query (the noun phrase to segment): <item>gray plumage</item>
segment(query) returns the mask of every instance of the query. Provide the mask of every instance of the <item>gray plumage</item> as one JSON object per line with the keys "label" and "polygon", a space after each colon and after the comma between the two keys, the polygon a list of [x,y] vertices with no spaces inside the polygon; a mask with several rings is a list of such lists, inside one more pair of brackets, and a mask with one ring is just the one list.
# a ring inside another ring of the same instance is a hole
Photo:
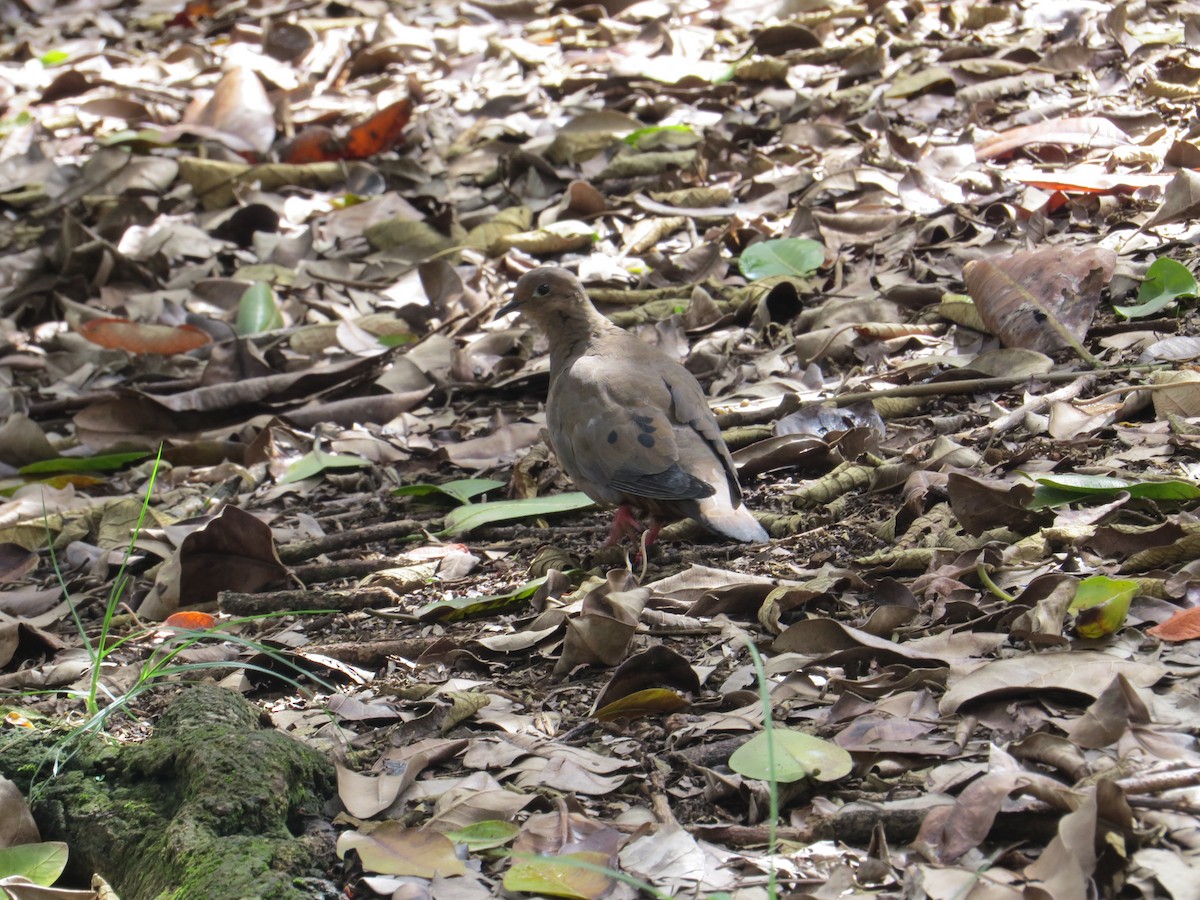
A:
{"label": "gray plumage", "polygon": [[[527,272],[517,283],[513,300],[503,311],[518,310],[545,332],[550,344],[550,385],[546,408],[551,441],[558,458],[579,489],[601,504],[644,511],[659,521],[693,517],[714,532],[740,541],[766,541],[769,535],[743,505],[735,468],[699,383],[681,364],[616,326],[596,310],[579,280],[564,268],[544,267]],[[622,518],[620,512],[610,542],[617,537]]]}

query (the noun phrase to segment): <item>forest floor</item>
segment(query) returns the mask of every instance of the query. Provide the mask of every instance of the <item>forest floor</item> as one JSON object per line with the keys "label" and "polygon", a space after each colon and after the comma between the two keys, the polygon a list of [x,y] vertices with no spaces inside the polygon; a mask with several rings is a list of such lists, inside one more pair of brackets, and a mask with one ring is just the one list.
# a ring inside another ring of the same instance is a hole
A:
{"label": "forest floor", "polygon": [[[9,39],[0,53],[0,451],[0,675],[13,729],[86,725],[86,694],[102,697],[94,726],[122,743],[143,740],[181,680],[217,677],[261,708],[272,726],[338,761],[338,795],[322,813],[337,827],[339,859],[320,875],[352,897],[609,896],[851,898],[1200,897],[1199,571],[1200,425],[1194,222],[1200,214],[1200,18],[1179,3],[644,2],[231,2],[26,0],[2,6]],[[546,341],[519,318],[495,317],[521,273],[543,263],[571,268],[606,315],[685,363],[707,391],[769,544],[719,542],[686,521],[669,527],[643,560],[634,546],[601,551],[611,514],[577,494],[545,441]]]}

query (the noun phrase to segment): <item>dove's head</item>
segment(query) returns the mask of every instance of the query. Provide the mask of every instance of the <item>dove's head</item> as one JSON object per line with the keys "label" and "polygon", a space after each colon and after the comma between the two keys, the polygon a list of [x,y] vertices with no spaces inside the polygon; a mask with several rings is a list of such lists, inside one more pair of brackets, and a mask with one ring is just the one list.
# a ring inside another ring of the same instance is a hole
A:
{"label": "dove's head", "polygon": [[497,316],[517,310],[546,330],[552,330],[555,323],[566,319],[585,318],[594,311],[583,285],[570,271],[557,267],[541,267],[525,273],[517,282],[512,300],[498,311]]}

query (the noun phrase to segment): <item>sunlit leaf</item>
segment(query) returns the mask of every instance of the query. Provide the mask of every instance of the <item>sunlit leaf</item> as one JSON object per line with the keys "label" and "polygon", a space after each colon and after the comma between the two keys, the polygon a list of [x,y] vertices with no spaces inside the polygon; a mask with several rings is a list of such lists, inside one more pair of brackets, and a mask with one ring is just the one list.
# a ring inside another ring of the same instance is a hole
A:
{"label": "sunlit leaf", "polygon": [[1091,576],[1080,582],[1069,608],[1078,614],[1075,621],[1075,629],[1081,636],[1094,639],[1113,634],[1123,626],[1131,601],[1138,591],[1139,582],[1126,579],[1113,579],[1106,576]]}
{"label": "sunlit leaf", "polygon": [[1190,482],[1181,480],[1133,481],[1111,477],[1068,473],[1059,475],[1038,477],[1030,508],[1037,509],[1058,506],[1085,499],[1109,499],[1125,491],[1133,498],[1161,501],[1187,501],[1200,497],[1200,487]]}
{"label": "sunlit leaf", "polygon": [[691,145],[693,137],[695,141],[701,140],[692,127],[687,125],[668,125],[666,126],[656,126],[638,129],[624,137],[624,141],[631,146],[640,149],[646,149],[666,143],[670,143],[672,138],[676,136],[685,136],[690,139],[683,142],[684,145]]}
{"label": "sunlit leaf", "polygon": [[284,321],[275,296],[270,284],[260,281],[253,284],[243,293],[238,308],[236,328],[238,335],[248,336],[283,328]]}
{"label": "sunlit leaf", "polygon": [[143,451],[117,453],[88,457],[63,457],[35,462],[22,467],[19,472],[24,475],[43,475],[63,473],[100,472],[116,471],[132,463],[149,458],[150,454]]}
{"label": "sunlit leaf", "polygon": [[371,463],[367,459],[341,454],[329,454],[314,449],[289,466],[283,476],[278,480],[279,484],[293,483],[317,476],[328,470],[369,467]]}
{"label": "sunlit leaf", "polygon": [[454,831],[446,832],[445,836],[455,842],[465,844],[472,853],[503,846],[512,842],[520,833],[520,827],[514,823],[500,820],[485,820]]}
{"label": "sunlit leaf", "polygon": [[460,503],[465,503],[490,491],[504,487],[506,482],[493,479],[474,478],[457,480],[440,484],[422,483],[403,486],[394,490],[392,495],[422,497],[436,494],[448,497]]}
{"label": "sunlit leaf", "polygon": [[[65,869],[68,859],[68,847],[66,843],[58,842],[43,842],[23,844],[0,848],[0,880],[13,876],[22,876],[35,884],[45,886],[53,885]],[[23,892],[11,896],[24,896]],[[43,893],[36,896],[51,896]]]}
{"label": "sunlit leaf", "polygon": [[173,613],[162,622],[162,626],[195,630],[204,630],[212,628],[216,622],[216,618],[212,614],[195,610],[186,610]]}
{"label": "sunlit leaf", "polygon": [[751,280],[756,280],[774,276],[808,277],[824,263],[825,250],[822,244],[811,239],[795,238],[785,238],[760,241],[747,248],[741,255],[738,265],[742,275]]}
{"label": "sunlit leaf", "polygon": [[579,492],[568,493],[516,500],[498,501],[482,504],[466,504],[451,511],[445,520],[443,533],[449,535],[461,535],[477,528],[502,522],[511,522],[542,516],[591,509],[596,505],[587,495]]}
{"label": "sunlit leaf", "polygon": [[623,696],[593,713],[593,718],[603,721],[612,721],[620,719],[638,719],[650,716],[665,715],[686,708],[689,704],[689,700],[677,691],[662,688],[654,688],[639,691]]}
{"label": "sunlit leaf", "polygon": [[426,604],[415,611],[415,615],[421,620],[434,621],[454,621],[464,619],[470,616],[499,613],[519,605],[524,605],[544,582],[546,578],[542,577],[533,580],[508,593],[497,595],[444,597]]}
{"label": "sunlit leaf", "polygon": [[1197,281],[1191,271],[1184,265],[1172,259],[1163,257],[1156,260],[1148,269],[1144,280],[1138,291],[1138,304],[1131,306],[1114,306],[1114,311],[1127,318],[1136,318],[1156,314],[1168,306],[1176,299],[1196,297],[1198,289]]}
{"label": "sunlit leaf", "polygon": [[608,855],[595,851],[584,851],[560,856],[542,856],[515,861],[504,876],[503,885],[506,890],[542,894],[579,900],[598,900],[613,888],[613,878],[601,870],[608,862]]}
{"label": "sunlit leaf", "polygon": [[[746,777],[789,783],[808,777],[821,781],[833,781],[848,775],[853,767],[853,760],[849,753],[838,745],[806,733],[787,729],[773,728],[759,733],[736,750],[729,759],[729,767]],[[774,767],[772,771],[768,753],[768,742],[772,743]]]}

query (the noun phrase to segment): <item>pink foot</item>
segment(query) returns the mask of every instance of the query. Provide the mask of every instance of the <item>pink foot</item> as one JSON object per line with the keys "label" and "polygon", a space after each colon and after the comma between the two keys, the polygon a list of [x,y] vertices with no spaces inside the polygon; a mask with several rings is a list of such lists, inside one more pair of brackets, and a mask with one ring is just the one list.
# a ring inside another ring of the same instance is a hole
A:
{"label": "pink foot", "polygon": [[648,548],[654,544],[663,526],[661,522],[651,519],[651,524],[646,533],[644,545]]}
{"label": "pink foot", "polygon": [[[633,514],[629,506],[622,503],[617,510],[607,539],[603,545],[603,549],[613,546],[627,536],[633,537],[638,535],[646,528]],[[657,537],[657,528],[655,528],[653,536]]]}

